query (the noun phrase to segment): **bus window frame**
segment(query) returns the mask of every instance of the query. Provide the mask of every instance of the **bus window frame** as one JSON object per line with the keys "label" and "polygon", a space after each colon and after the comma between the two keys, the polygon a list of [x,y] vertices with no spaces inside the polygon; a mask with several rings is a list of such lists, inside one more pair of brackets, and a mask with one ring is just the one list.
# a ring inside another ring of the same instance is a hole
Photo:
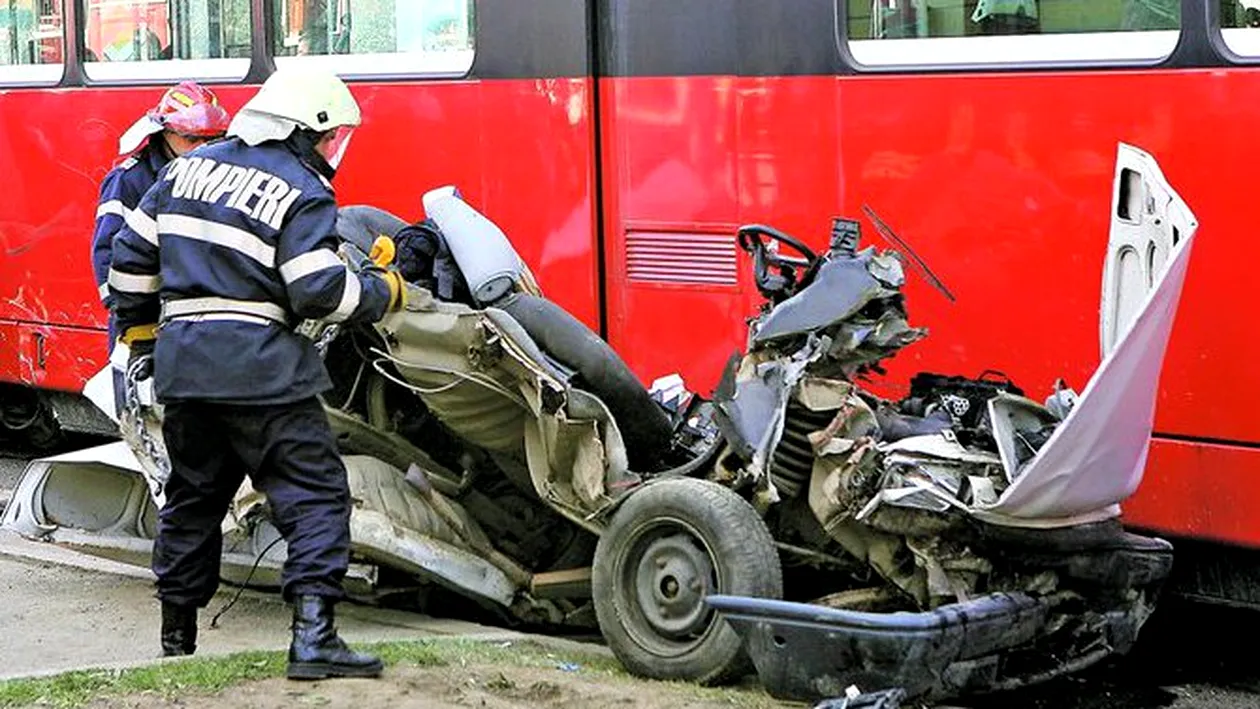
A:
{"label": "bus window frame", "polygon": [[[87,64],[105,65],[109,62],[83,62],[86,52],[86,17],[80,10],[80,0],[57,0],[62,12],[62,30],[63,54],[59,73],[54,77],[55,65],[14,65],[24,67],[48,66],[48,78],[40,82],[37,77],[5,78],[0,68],[0,86],[6,89],[23,88],[48,88],[154,86],[168,85],[176,75],[174,62],[233,62],[249,66],[244,75],[233,71],[228,79],[218,71],[189,76],[186,72],[178,72],[178,78],[198,80],[208,85],[259,85],[276,69],[276,58],[272,52],[272,34],[275,30],[270,14],[272,0],[250,0],[250,56],[207,60],[169,60],[117,63],[129,67],[113,76],[101,76],[99,72],[88,72],[85,68]],[[481,35],[481,16],[477,13],[476,0],[468,0],[474,4],[474,18],[470,30],[474,44],[467,68],[460,72],[410,72],[394,66],[382,71],[364,72],[335,71],[346,82],[367,81],[423,81],[464,80],[474,77],[481,54],[477,48]],[[369,55],[317,55],[300,61],[313,60],[331,62],[350,56],[373,58],[399,56],[404,53]],[[163,71],[153,72],[154,67],[171,67]],[[281,63],[293,57],[280,57]]]}
{"label": "bus window frame", "polygon": [[[274,66],[298,66],[317,67],[330,71],[346,82],[403,80],[410,81],[439,81],[464,80],[471,77],[477,61],[480,17],[477,11],[477,0],[466,0],[473,8],[473,21],[469,27],[469,33],[473,42],[473,48],[450,53],[467,57],[467,62],[460,60],[461,69],[433,70],[416,68],[425,64],[412,54],[413,63],[406,62],[409,53],[397,52],[362,54],[332,54],[289,56],[279,56],[274,53],[274,38],[280,30],[275,26],[273,4],[284,0],[258,0],[263,7],[267,29],[265,52]],[[381,70],[363,70],[359,67],[369,67],[375,64],[383,64],[389,67]]]}
{"label": "bus window frame", "polygon": [[61,23],[61,61],[56,63],[40,64],[22,64],[0,65],[0,86],[6,89],[19,88],[36,88],[55,87],[63,84],[69,75],[68,64],[70,57],[69,44],[67,40],[68,29],[73,23],[73,15],[67,14],[67,4],[73,4],[74,0],[55,0],[60,11]]}
{"label": "bus window frame", "polygon": [[[1187,19],[1187,9],[1201,10],[1204,0],[1182,0],[1182,11],[1178,30],[1121,30],[1092,33],[1054,33],[951,38],[947,37],[928,38],[852,40],[848,28],[847,1],[837,0],[833,4],[836,23],[836,40],[843,62],[857,74],[883,74],[964,72],[969,73],[1077,69],[1145,69],[1161,67],[1177,61],[1181,54],[1199,55],[1202,47],[1192,46],[1187,53],[1187,40],[1196,36],[1197,18]],[[886,43],[914,42],[918,45],[898,44],[893,47],[940,47],[939,41],[959,40],[953,44],[964,43],[1017,46],[1035,38],[1045,38],[1041,45],[1070,44],[1072,40],[1086,36],[1101,44],[1120,36],[1132,40],[1123,44],[1134,45],[1156,34],[1173,40],[1167,52],[1161,56],[1100,56],[1096,54],[1063,58],[1046,53],[1044,58],[1020,57],[1012,61],[998,52],[988,52],[998,58],[987,60],[936,61],[917,58],[913,61],[877,63],[860,61],[853,50],[854,43],[871,43],[863,51]],[[1219,0],[1205,0],[1211,5]]]}
{"label": "bus window frame", "polygon": [[[1260,28],[1243,27],[1239,28],[1227,28],[1222,26],[1219,0],[1208,0],[1207,17],[1207,24],[1209,31],[1209,37],[1218,53],[1231,64],[1247,66],[1260,64]],[[1231,41],[1230,36],[1249,38],[1244,42]]]}
{"label": "bus window frame", "polygon": [[[74,40],[77,51],[77,67],[80,78],[79,86],[139,86],[166,85],[176,81],[191,80],[210,85],[239,84],[248,83],[254,72],[257,56],[257,37],[259,0],[249,0],[250,22],[250,56],[203,59],[175,59],[119,62],[85,62],[87,19],[86,13],[77,12],[87,0],[58,0],[65,6],[73,6],[77,20],[74,31]],[[180,70],[198,66],[225,67],[223,71],[205,71],[192,73]],[[227,71],[226,67],[242,67],[244,71]]]}

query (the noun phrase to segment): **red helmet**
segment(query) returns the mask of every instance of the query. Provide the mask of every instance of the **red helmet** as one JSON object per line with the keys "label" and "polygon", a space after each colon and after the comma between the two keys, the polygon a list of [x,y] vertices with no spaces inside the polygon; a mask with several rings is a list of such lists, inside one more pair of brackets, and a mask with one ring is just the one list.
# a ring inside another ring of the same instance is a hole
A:
{"label": "red helmet", "polygon": [[191,137],[218,137],[224,135],[230,122],[229,114],[219,105],[217,96],[210,90],[192,81],[185,81],[167,90],[148,115],[165,128],[181,135]]}
{"label": "red helmet", "polygon": [[219,104],[217,97],[212,91],[192,81],[185,81],[167,90],[154,108],[148,111],[124,133],[119,142],[119,155],[128,155],[143,146],[150,135],[166,130],[191,138],[215,138],[224,135],[230,123],[230,116]]}

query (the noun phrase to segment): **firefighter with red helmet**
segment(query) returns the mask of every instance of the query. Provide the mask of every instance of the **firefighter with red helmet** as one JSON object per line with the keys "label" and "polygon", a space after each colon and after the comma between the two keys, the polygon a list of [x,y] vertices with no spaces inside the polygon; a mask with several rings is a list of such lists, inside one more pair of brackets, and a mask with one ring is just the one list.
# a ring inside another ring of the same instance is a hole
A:
{"label": "firefighter with red helmet", "polygon": [[[113,237],[156,179],[157,174],[170,160],[187,153],[203,143],[223,137],[231,119],[211,90],[191,81],[185,81],[168,89],[156,104],[135,122],[120,138],[119,155],[125,158],[107,174],[100,189],[92,247],[93,266],[99,295],[107,308],[111,305],[108,283]],[[113,314],[109,319],[109,346],[111,353],[117,336]]]}

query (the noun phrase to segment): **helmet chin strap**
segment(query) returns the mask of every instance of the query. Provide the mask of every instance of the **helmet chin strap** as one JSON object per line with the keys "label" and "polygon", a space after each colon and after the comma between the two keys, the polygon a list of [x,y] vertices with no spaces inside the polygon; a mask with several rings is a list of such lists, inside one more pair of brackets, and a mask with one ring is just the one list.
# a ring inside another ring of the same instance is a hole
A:
{"label": "helmet chin strap", "polygon": [[284,142],[298,157],[304,161],[330,182],[334,179],[336,171],[319,152],[316,148],[319,138],[323,134],[313,131],[299,128],[292,133]]}

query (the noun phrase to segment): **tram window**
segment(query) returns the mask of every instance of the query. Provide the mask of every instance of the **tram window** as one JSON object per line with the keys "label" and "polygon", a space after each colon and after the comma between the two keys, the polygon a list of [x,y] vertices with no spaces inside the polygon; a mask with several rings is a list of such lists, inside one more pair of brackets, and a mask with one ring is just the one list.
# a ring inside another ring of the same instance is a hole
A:
{"label": "tram window", "polygon": [[1220,0],[1220,23],[1223,37],[1228,48],[1236,54],[1251,57],[1260,57],[1260,0]]}
{"label": "tram window", "polygon": [[108,81],[124,80],[243,79],[249,68],[251,35],[250,0],[79,0],[80,11],[84,18],[84,69],[89,79]]}
{"label": "tram window", "polygon": [[1176,46],[1180,24],[1180,0],[875,0],[846,2],[849,49],[857,63],[872,66],[951,64],[1006,64],[1048,62],[1098,61],[1133,62],[1159,60],[1169,55]]}
{"label": "tram window", "polygon": [[10,0],[0,6],[0,83],[55,83],[63,77],[63,14],[60,0]]}
{"label": "tram window", "polygon": [[389,74],[411,74],[441,76],[462,76],[471,68],[474,54],[474,0],[270,0],[275,31],[273,51],[278,65],[294,62],[322,64],[341,75]]}

